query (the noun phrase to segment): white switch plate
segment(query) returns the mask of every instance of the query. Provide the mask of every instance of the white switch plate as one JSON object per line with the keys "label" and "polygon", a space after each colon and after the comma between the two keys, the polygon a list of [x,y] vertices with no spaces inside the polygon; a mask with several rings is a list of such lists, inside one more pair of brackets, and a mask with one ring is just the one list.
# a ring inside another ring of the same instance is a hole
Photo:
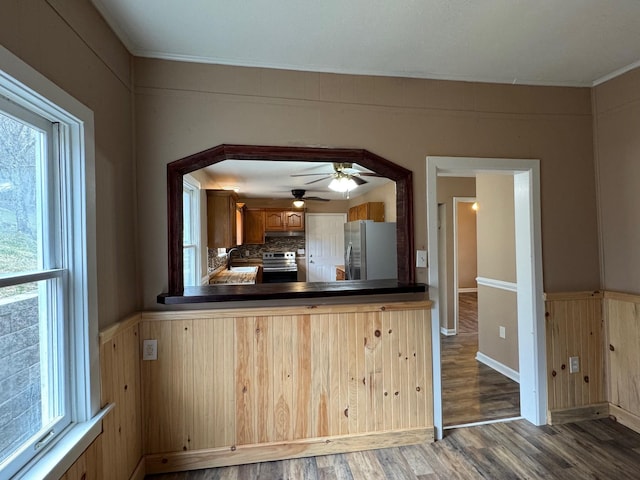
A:
{"label": "white switch plate", "polygon": [[499,326],[499,334],[500,338],[506,339],[506,330],[504,326]]}
{"label": "white switch plate", "polygon": [[577,373],[580,371],[579,360],[579,356],[569,357],[569,369],[570,373]]}
{"label": "white switch plate", "polygon": [[425,250],[417,250],[416,253],[416,267],[421,268],[426,268],[427,266],[427,251]]}
{"label": "white switch plate", "polygon": [[143,360],[157,360],[157,339],[145,339],[143,342]]}

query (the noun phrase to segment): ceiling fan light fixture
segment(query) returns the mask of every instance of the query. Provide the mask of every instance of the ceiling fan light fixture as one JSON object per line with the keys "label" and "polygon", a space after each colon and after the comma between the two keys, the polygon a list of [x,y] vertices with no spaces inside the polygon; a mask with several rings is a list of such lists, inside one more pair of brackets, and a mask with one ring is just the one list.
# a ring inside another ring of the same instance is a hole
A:
{"label": "ceiling fan light fixture", "polygon": [[297,199],[293,201],[293,206],[297,208],[303,208],[305,204],[304,200],[300,199]]}
{"label": "ceiling fan light fixture", "polygon": [[343,175],[345,176],[339,176],[333,179],[328,186],[328,188],[334,191],[344,193],[342,192],[347,192],[353,190],[359,186],[350,176]]}

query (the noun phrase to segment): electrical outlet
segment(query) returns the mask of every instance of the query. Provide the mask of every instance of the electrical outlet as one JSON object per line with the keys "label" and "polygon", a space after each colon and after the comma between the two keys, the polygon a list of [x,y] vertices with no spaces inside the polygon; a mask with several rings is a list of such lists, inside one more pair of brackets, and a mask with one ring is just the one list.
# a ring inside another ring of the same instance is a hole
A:
{"label": "electrical outlet", "polygon": [[569,357],[569,369],[570,373],[578,373],[580,370],[579,361],[579,357],[577,356],[573,356],[575,357]]}
{"label": "electrical outlet", "polygon": [[157,360],[157,339],[145,339],[143,342],[143,360]]}
{"label": "electrical outlet", "polygon": [[506,337],[506,330],[504,326],[499,326],[499,334],[500,338],[505,339]]}
{"label": "electrical outlet", "polygon": [[417,250],[416,253],[416,267],[421,268],[426,268],[427,266],[427,254],[426,250]]}

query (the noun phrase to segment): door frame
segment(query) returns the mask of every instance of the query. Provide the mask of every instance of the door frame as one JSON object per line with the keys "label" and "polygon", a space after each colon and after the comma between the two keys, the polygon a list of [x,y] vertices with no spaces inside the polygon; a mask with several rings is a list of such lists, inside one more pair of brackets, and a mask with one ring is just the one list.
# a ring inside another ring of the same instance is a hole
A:
{"label": "door frame", "polygon": [[453,197],[453,290],[454,312],[454,325],[453,332],[447,334],[457,335],[458,331],[459,315],[459,289],[458,252],[458,203],[474,203],[477,199],[474,197]]}
{"label": "door frame", "polygon": [[[515,225],[518,319],[518,335],[521,416],[535,425],[546,425],[547,399],[545,332],[543,286],[540,193],[540,172],[539,159],[519,159],[427,156],[426,161],[426,183],[428,260],[429,268],[428,276],[433,318],[439,318],[439,306],[437,220],[437,175],[460,176],[482,173],[511,173],[514,178]],[[433,383],[434,393],[434,425],[436,438],[441,439],[443,435],[441,357],[439,322],[432,322]]]}

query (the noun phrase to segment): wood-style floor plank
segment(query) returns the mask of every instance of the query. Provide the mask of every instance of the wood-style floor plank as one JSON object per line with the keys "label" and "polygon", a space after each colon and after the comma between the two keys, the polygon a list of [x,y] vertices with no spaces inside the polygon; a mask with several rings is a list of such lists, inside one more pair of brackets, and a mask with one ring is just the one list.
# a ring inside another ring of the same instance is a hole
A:
{"label": "wood-style floor plank", "polygon": [[475,359],[478,346],[477,293],[460,293],[458,335],[441,336],[442,382],[443,422],[445,426],[461,425],[470,423],[516,417],[520,416],[519,384]]}
{"label": "wood-style floor plank", "polygon": [[337,479],[341,480],[382,479],[416,480],[521,479],[591,479],[611,480],[640,478],[640,435],[609,419],[600,419],[571,424],[536,427],[524,420],[447,430],[443,440],[428,444],[310,458],[298,459],[163,475],[147,476],[151,480],[276,479]]}

